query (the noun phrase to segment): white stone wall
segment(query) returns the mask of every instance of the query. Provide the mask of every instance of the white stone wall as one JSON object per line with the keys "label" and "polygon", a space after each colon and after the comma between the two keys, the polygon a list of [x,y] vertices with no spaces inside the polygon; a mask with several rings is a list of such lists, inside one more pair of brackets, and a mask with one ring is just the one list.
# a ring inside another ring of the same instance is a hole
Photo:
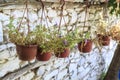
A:
{"label": "white stone wall", "polygon": [[[77,48],[74,48],[71,52],[68,58],[63,59],[57,58],[54,55],[47,63],[45,62],[41,62],[41,65],[38,67],[34,69],[27,71],[24,73],[18,78],[15,80],[97,80],[99,79],[102,72],[107,71],[109,65],[112,59],[114,52],[116,48],[117,43],[115,41],[111,40],[111,42],[110,46],[104,47],[102,48],[101,53],[95,45],[92,46],[94,46],[92,52],[89,53],[91,54],[84,54],[79,52]],[[22,68],[27,65],[31,65],[29,64],[32,63],[34,63],[34,61],[30,62],[24,61],[19,60],[16,53],[15,45],[11,43],[9,43],[7,32],[7,26],[5,25],[9,24],[10,16],[14,17],[14,21],[13,22],[15,26],[17,26],[19,22],[19,18],[22,17],[23,12],[23,8],[21,6],[17,5],[18,6],[13,6],[17,8],[18,9],[13,9],[6,7],[0,12],[0,23],[2,28],[0,28],[0,35],[3,29],[4,35],[4,41],[7,41],[8,43],[7,43],[0,45],[0,80],[4,79],[7,74],[8,76],[8,73],[14,72],[17,70]],[[76,25],[81,28],[83,25],[85,14],[84,6],[78,3],[66,3],[63,14],[66,22],[62,21],[62,25],[67,24],[69,24],[69,28]],[[47,20],[50,27],[56,24],[58,25],[59,24],[60,16],[59,17],[60,12],[59,8],[60,4],[56,3],[46,3],[46,12],[45,10],[46,15],[50,18]],[[41,10],[40,5],[37,6],[29,5],[29,17],[31,29],[32,29],[38,24],[40,24],[41,14]],[[91,7],[89,11],[91,13],[90,14],[87,18],[87,20],[96,20],[100,18],[98,16],[101,12],[101,8],[95,9],[95,7]],[[93,24],[94,26],[94,24],[87,22],[92,28],[94,30]],[[46,21],[45,23],[46,18],[44,16],[43,21],[43,23],[46,24]],[[26,20],[24,17],[24,23],[21,25],[26,25]],[[96,12],[96,15],[93,14]],[[10,80],[12,79],[7,79]]]}
{"label": "white stone wall", "polygon": [[2,23],[0,23],[0,42],[3,42],[3,34]]}

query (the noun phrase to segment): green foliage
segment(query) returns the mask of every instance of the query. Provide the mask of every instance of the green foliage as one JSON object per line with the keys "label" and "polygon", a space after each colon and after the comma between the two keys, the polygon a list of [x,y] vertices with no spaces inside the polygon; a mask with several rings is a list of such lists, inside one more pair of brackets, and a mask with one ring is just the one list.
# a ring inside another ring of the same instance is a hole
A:
{"label": "green foliage", "polygon": [[43,51],[40,53],[53,52],[54,48],[53,38],[52,34],[49,30],[49,29],[44,26],[39,25],[39,27],[38,25],[36,29],[35,32],[36,30],[37,42],[38,48],[39,48]]}
{"label": "green foliage", "polygon": [[73,48],[77,42],[78,44],[79,42],[84,40],[85,39],[90,39],[90,32],[87,32],[83,33],[77,28],[73,30],[64,35],[59,37],[57,35],[54,41],[55,45],[56,43],[55,47],[55,51],[56,53],[60,53],[64,51],[65,48]]}
{"label": "green foliage", "polygon": [[106,74],[104,71],[100,76],[100,80],[103,80]]}
{"label": "green foliage", "polygon": [[[80,30],[77,28],[71,31],[67,32],[67,30],[66,29],[62,30],[66,33],[64,34],[62,32],[58,32],[58,30],[56,26],[50,27],[50,29],[47,27],[40,25],[36,26],[36,28],[32,31],[27,34],[23,31],[18,30],[18,28],[14,26],[12,22],[13,22],[13,19],[11,19],[9,26],[8,24],[9,31],[9,35],[10,41],[18,45],[29,45],[34,44],[38,45],[38,48],[41,49],[42,52],[40,53],[53,52],[57,53],[59,52],[63,52],[65,48],[73,48],[75,44],[87,38],[87,39],[90,38],[90,34],[89,32],[82,34]],[[63,35],[61,35],[62,33]]]}
{"label": "green foliage", "polygon": [[115,1],[117,0],[109,0],[108,5],[108,6],[110,9],[110,13],[112,14],[116,13],[114,14],[119,15],[120,13],[120,5],[117,4],[120,4]]}
{"label": "green foliage", "polygon": [[13,20],[11,17],[10,23],[8,25],[8,31],[9,37],[11,42],[15,43],[17,45],[29,45],[36,44],[36,32],[34,30],[30,32],[28,33],[30,34],[25,34],[25,32],[21,31],[19,31],[17,27],[14,26],[12,22],[13,22]]}

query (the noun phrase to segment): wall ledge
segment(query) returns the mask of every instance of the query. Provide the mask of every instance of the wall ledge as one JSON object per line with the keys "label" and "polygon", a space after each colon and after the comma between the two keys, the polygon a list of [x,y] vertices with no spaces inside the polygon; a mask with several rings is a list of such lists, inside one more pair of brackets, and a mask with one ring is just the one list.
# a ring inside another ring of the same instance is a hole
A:
{"label": "wall ledge", "polygon": [[[0,7],[11,5],[17,5],[24,4],[24,1],[20,0],[4,0],[0,1]],[[100,4],[105,2],[105,0],[91,0],[93,1],[89,0],[90,5],[91,4],[95,4],[100,5]],[[76,3],[85,4],[84,1],[85,0],[65,0],[65,2]],[[42,0],[43,2],[48,3],[60,3],[60,0]],[[32,4],[40,4],[39,0],[29,0],[29,3]]]}

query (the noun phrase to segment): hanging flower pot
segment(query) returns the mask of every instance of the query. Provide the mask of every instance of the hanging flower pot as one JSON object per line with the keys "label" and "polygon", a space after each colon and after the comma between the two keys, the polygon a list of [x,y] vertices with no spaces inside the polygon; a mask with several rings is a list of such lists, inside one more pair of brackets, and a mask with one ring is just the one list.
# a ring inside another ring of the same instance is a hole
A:
{"label": "hanging flower pot", "polygon": [[[55,56],[59,58],[64,58],[68,57],[70,53],[70,49],[69,48],[65,48],[61,53],[61,51],[56,53]],[[59,51],[59,50],[58,49],[58,51]]]}
{"label": "hanging flower pot", "polygon": [[36,54],[36,59],[40,61],[48,61],[51,57],[52,53],[51,55],[51,52],[42,52],[42,49],[38,49],[37,56]]}
{"label": "hanging flower pot", "polygon": [[102,45],[104,46],[108,46],[110,43],[110,37],[108,36],[103,36],[102,39]]}
{"label": "hanging flower pot", "polygon": [[113,40],[120,41],[120,26],[119,25],[115,25],[111,27],[113,28],[110,29],[110,33],[112,37]]}
{"label": "hanging flower pot", "polygon": [[29,61],[34,59],[37,53],[37,45],[16,45],[16,48],[19,59],[25,61]]}
{"label": "hanging flower pot", "polygon": [[36,59],[40,61],[48,61],[51,57],[51,53],[50,52],[42,53],[38,52],[36,56]]}
{"label": "hanging flower pot", "polygon": [[91,51],[92,49],[92,41],[87,39],[87,40],[82,41],[78,43],[78,48],[80,52],[87,53]]}
{"label": "hanging flower pot", "polygon": [[106,36],[104,35],[98,34],[99,43],[104,46],[108,46],[110,43],[110,36]]}

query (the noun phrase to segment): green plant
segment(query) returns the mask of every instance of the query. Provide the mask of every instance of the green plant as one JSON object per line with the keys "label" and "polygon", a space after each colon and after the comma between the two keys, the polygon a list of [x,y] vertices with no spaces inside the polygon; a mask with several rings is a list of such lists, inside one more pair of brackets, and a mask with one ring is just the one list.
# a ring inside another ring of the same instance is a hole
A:
{"label": "green plant", "polygon": [[100,80],[103,80],[106,74],[104,71],[100,76]]}
{"label": "green plant", "polygon": [[101,18],[98,22],[97,26],[96,24],[97,28],[97,33],[99,34],[106,35],[106,36],[110,35],[109,30],[110,30],[108,24],[108,22]]}
{"label": "green plant", "polygon": [[52,52],[53,52],[54,46],[52,45],[54,45],[53,41],[53,37],[52,34],[53,36],[52,31],[49,30],[49,28],[47,28],[44,26],[39,25],[36,27],[36,31],[35,29],[36,33],[37,43],[38,47],[41,52],[41,53]]}
{"label": "green plant", "polygon": [[[79,40],[82,38],[79,36],[78,35],[78,29],[73,30],[68,32],[65,33],[67,34],[61,35],[61,33],[57,33],[54,37],[53,43],[54,41],[55,45],[54,43],[55,53],[60,53],[64,51],[64,49],[69,48],[73,48],[78,41]],[[68,31],[66,29],[63,30]]]}
{"label": "green plant", "polygon": [[109,0],[108,2],[108,6],[110,9],[110,13],[113,14],[119,15],[120,13],[120,7],[119,2],[118,2],[115,0]]}
{"label": "green plant", "polygon": [[21,30],[21,31],[16,27],[14,26],[12,22],[13,22],[13,19],[11,19],[9,24],[8,25],[8,31],[9,37],[11,42],[16,44],[17,45],[31,45],[36,44],[36,34],[35,30],[31,31],[27,34],[26,35],[25,31]]}

